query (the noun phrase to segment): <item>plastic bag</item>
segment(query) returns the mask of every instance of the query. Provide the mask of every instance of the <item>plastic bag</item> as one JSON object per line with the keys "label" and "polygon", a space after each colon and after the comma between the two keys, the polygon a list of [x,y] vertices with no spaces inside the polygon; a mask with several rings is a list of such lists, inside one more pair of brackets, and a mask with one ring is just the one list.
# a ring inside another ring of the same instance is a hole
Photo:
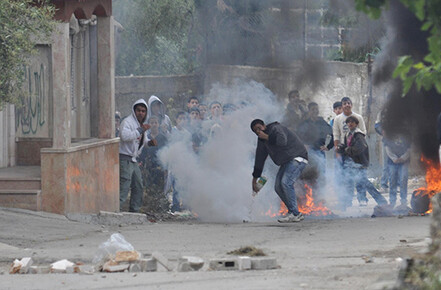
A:
{"label": "plastic bag", "polygon": [[118,233],[115,233],[111,235],[111,236],[107,241],[102,243],[99,247],[97,252],[93,260],[93,263],[98,263],[108,258],[109,257],[114,257],[117,251],[133,251],[134,249],[132,245],[128,242],[125,240],[124,236]]}

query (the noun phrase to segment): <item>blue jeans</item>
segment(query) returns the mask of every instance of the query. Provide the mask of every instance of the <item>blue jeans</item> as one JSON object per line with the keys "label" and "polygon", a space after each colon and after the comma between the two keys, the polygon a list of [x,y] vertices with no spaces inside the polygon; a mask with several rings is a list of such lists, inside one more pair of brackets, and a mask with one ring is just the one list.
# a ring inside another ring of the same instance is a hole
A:
{"label": "blue jeans", "polygon": [[288,210],[288,213],[291,213],[295,215],[299,214],[297,203],[297,198],[295,193],[294,184],[299,177],[306,165],[305,163],[292,160],[282,165],[281,165],[277,174],[275,182],[275,191],[286,206]]}
{"label": "blue jeans", "polygon": [[354,180],[356,184],[357,190],[358,191],[365,192],[367,191],[374,199],[379,205],[383,205],[387,204],[387,202],[385,198],[381,195],[372,183],[368,180],[367,175],[367,169],[365,168],[354,168],[353,175],[354,173]]}
{"label": "blue jeans", "polygon": [[[343,197],[343,204],[347,207],[352,206],[352,200],[354,189],[354,185],[357,191],[357,200],[360,202],[365,201],[363,202],[368,202],[366,195],[366,186],[359,182],[361,179],[356,178],[360,169],[362,170],[361,165],[357,164],[350,158],[346,156],[343,156],[343,176],[344,180],[343,182],[345,186],[345,193]],[[367,175],[366,178],[367,181]]]}
{"label": "blue jeans", "polygon": [[120,206],[127,200],[129,188],[131,191],[129,211],[132,212],[138,212],[142,205],[143,193],[143,185],[141,171],[138,164],[127,160],[120,160]]}
{"label": "blue jeans", "polygon": [[383,169],[380,184],[381,182],[381,187],[386,188],[388,188],[388,183],[389,185],[391,173],[390,172],[390,168],[388,165],[388,161],[389,159],[387,155],[384,143],[383,144]]}
{"label": "blue jeans", "polygon": [[390,193],[389,198],[390,204],[394,206],[396,204],[397,194],[397,186],[399,185],[400,189],[400,193],[401,203],[407,205],[407,194],[408,172],[408,163],[395,164],[392,160],[388,159],[387,166],[389,167],[390,179]]}

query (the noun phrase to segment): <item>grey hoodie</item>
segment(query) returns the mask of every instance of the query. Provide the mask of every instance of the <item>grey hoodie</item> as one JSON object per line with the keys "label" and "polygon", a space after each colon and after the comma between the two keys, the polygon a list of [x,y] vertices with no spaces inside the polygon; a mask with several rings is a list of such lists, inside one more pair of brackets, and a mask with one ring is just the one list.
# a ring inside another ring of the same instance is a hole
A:
{"label": "grey hoodie", "polygon": [[161,132],[165,134],[166,134],[170,133],[172,129],[171,122],[170,118],[165,114],[165,107],[162,101],[156,96],[153,95],[149,98],[148,103],[148,112],[147,119],[153,115],[152,110],[152,104],[155,102],[159,102],[160,106],[160,111],[158,116],[160,125],[160,129],[162,130],[162,125],[165,124],[167,128],[167,132]]}

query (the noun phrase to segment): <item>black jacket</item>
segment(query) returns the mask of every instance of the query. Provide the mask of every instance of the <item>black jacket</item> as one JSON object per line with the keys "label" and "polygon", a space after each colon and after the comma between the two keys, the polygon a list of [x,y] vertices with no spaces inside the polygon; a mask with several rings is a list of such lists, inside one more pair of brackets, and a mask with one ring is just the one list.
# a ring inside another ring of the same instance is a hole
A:
{"label": "black jacket", "polygon": [[369,165],[369,152],[368,145],[365,138],[365,135],[357,128],[352,139],[351,145],[348,147],[348,135],[345,136],[344,142],[344,146],[339,149],[338,152],[346,156],[351,158],[356,164],[359,164],[366,169]]}
{"label": "black jacket", "polygon": [[[332,136],[332,128],[323,118],[319,117],[314,121],[310,119],[307,119],[301,123],[298,127],[297,132],[298,136],[302,139],[305,144],[311,147],[311,149],[320,150],[321,146],[327,145],[327,148],[330,149],[332,148],[334,144]],[[327,135],[330,135],[331,137],[329,144],[325,144]]]}
{"label": "black jacket", "polygon": [[269,154],[275,164],[279,166],[284,164],[290,161],[296,157],[301,157],[308,160],[308,156],[306,148],[296,134],[292,132],[286,127],[277,122],[266,125],[266,130],[264,131],[269,137],[268,141],[259,138],[256,150],[253,177],[257,178],[261,176],[266,158]]}

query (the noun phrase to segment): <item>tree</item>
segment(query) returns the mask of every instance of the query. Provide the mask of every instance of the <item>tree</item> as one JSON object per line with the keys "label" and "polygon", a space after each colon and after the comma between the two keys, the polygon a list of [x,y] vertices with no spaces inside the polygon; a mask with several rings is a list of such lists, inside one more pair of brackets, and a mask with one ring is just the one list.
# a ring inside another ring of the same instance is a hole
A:
{"label": "tree", "polygon": [[53,30],[55,21],[53,19],[55,8],[46,0],[2,0],[0,3],[0,93],[0,108],[6,102],[16,103],[22,87],[22,82],[24,79],[24,68],[30,58],[36,51],[35,46],[38,40],[48,38]]}
{"label": "tree", "polygon": [[[428,51],[422,61],[415,61],[412,55],[404,55],[400,57],[398,64],[393,74],[394,77],[399,77],[403,82],[403,95],[408,93],[413,84],[416,84],[418,92],[422,88],[427,91],[435,87],[437,93],[441,94],[441,5],[441,1],[437,0],[400,0],[421,22],[421,30],[429,32],[429,36],[427,39]],[[389,4],[389,0],[355,0],[357,9],[366,13],[374,18],[379,18],[381,14],[381,9]]]}
{"label": "tree", "polygon": [[116,64],[116,75],[176,74],[191,73],[195,69],[196,42],[193,31],[195,23],[194,14],[194,0],[163,0],[159,1],[149,0],[113,0],[114,15],[116,20],[121,23],[123,30],[117,43]]}

